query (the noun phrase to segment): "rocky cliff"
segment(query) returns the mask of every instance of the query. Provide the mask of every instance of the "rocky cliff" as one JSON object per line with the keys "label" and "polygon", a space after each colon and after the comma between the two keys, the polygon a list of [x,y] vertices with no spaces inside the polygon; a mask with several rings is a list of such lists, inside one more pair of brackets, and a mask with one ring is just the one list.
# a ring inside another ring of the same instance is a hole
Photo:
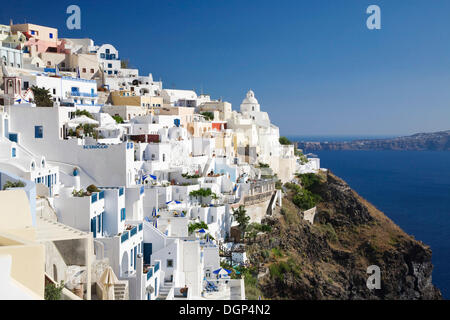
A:
{"label": "rocky cliff", "polygon": [[450,151],[450,130],[446,131],[431,133],[420,133],[409,136],[393,138],[391,139],[375,139],[357,140],[342,142],[298,142],[298,148],[307,151],[330,150],[400,150],[421,151],[425,150],[440,151]]}
{"label": "rocky cliff", "polygon": [[[312,191],[321,197],[313,225],[303,219],[301,211],[291,202],[292,194],[286,190],[283,206],[273,216],[264,221],[272,227],[271,233],[262,234],[247,246],[247,253],[252,264],[259,267],[257,293],[268,299],[441,299],[440,291],[432,284],[432,274],[431,251],[429,247],[409,236],[382,213],[352,190],[345,182],[329,172],[321,176],[321,182],[313,186]],[[369,276],[366,268],[371,265],[378,265],[381,271],[381,289],[367,289],[366,282]]]}

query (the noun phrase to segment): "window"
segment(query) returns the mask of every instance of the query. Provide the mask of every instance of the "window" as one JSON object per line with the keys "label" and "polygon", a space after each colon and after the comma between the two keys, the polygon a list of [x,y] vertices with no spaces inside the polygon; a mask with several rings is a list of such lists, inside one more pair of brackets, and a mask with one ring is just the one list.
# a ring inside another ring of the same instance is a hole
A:
{"label": "window", "polygon": [[169,268],[173,268],[173,260],[171,259],[167,259],[166,266]]}
{"label": "window", "polygon": [[33,30],[31,30],[31,35],[35,35],[35,31]]}
{"label": "window", "polygon": [[86,73],[86,68],[82,68],[82,72],[85,73]]}
{"label": "window", "polygon": [[118,74],[118,71],[116,70],[115,69],[114,74]]}
{"label": "window", "polygon": [[35,126],[35,138],[43,138],[43,126]]}
{"label": "window", "polygon": [[28,81],[24,81],[24,90],[27,90],[29,87],[29,82]]}
{"label": "window", "polygon": [[90,73],[94,73],[94,69],[91,68],[90,71]]}
{"label": "window", "polygon": [[105,54],[103,53],[101,53],[100,56],[101,59],[105,59]]}
{"label": "window", "polygon": [[53,94],[56,94],[56,90],[57,89],[53,88]]}
{"label": "window", "polygon": [[105,51],[108,55],[110,53],[110,49],[106,49],[107,50]]}
{"label": "window", "polygon": [[16,148],[12,148],[12,156],[13,158],[16,157]]}
{"label": "window", "polygon": [[112,74],[112,71],[110,70],[109,69],[108,74]]}
{"label": "window", "polygon": [[49,38],[52,39],[53,37],[53,33],[49,33]]}
{"label": "window", "polygon": [[110,63],[108,63],[108,68],[112,68],[112,64]]}

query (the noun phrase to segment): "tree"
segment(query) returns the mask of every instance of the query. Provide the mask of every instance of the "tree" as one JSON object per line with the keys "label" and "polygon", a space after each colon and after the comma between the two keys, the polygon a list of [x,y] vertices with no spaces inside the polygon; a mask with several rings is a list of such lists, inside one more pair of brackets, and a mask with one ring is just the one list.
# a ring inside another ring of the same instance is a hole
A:
{"label": "tree", "polygon": [[34,97],[34,101],[36,105],[36,106],[43,107],[53,107],[53,102],[52,97],[49,90],[45,88],[44,87],[40,88],[36,86],[32,86],[31,89],[33,91]]}
{"label": "tree", "polygon": [[250,220],[250,217],[246,215],[246,211],[244,206],[242,205],[241,204],[237,210],[233,210],[233,215],[234,219],[238,222],[239,230],[240,228],[242,238],[244,237],[245,233],[246,230]]}
{"label": "tree", "polygon": [[117,123],[123,123],[124,121],[122,117],[118,115],[114,115],[116,116],[112,116],[112,117],[116,122]]}
{"label": "tree", "polygon": [[283,136],[282,135],[279,139],[279,143],[282,145],[290,145],[292,144],[290,140],[287,138]]}
{"label": "tree", "polygon": [[206,118],[205,119],[210,121],[214,120],[214,114],[212,112],[208,112],[208,111],[206,112],[202,112],[201,115],[202,115]]}

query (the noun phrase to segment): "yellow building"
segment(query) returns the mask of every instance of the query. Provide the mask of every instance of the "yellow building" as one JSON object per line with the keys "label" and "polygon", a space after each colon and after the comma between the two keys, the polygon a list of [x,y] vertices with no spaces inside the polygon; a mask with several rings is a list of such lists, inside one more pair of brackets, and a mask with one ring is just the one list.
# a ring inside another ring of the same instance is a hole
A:
{"label": "yellow building", "polygon": [[116,105],[140,106],[149,109],[157,107],[161,107],[163,104],[163,98],[158,96],[137,95],[136,93],[130,90],[118,90],[110,92],[112,104]]}

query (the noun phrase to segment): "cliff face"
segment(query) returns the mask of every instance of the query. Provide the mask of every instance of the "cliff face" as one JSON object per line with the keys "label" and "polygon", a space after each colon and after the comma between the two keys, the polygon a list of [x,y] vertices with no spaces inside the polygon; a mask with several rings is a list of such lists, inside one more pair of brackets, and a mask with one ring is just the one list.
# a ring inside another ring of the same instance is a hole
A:
{"label": "cliff face", "polygon": [[[317,208],[317,212],[313,226],[303,219],[299,210],[289,199],[291,195],[287,194],[283,201],[283,207],[279,214],[264,221],[273,228],[269,234],[262,235],[252,244],[247,247],[249,258],[254,265],[259,265],[261,271],[266,269],[266,275],[260,274],[259,288],[264,298],[273,299],[441,299],[440,291],[431,282],[432,265],[430,248],[405,233],[381,212],[359,196],[343,181],[331,173],[323,175],[322,183],[314,190],[322,199]],[[381,271],[381,289],[369,290],[365,284],[370,275],[366,273],[369,265],[378,265]]]}
{"label": "cliff face", "polygon": [[426,150],[439,151],[450,151],[450,130],[446,131],[431,133],[421,133],[410,136],[393,138],[391,139],[377,139],[357,140],[345,142],[298,142],[298,148],[308,151],[329,150],[399,150],[422,151]]}

